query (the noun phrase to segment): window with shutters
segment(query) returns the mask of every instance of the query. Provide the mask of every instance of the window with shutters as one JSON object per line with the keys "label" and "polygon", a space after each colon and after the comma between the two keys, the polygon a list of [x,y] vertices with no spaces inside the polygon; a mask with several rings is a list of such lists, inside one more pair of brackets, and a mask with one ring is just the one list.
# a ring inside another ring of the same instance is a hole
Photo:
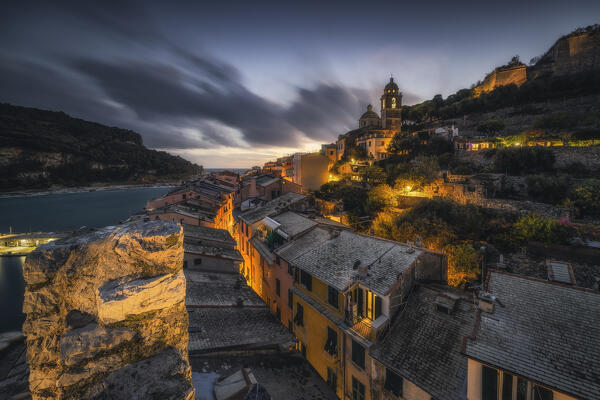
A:
{"label": "window with shutters", "polygon": [[312,275],[306,272],[301,270],[300,273],[300,281],[301,283],[307,290],[312,291]]}
{"label": "window with shutters", "polygon": [[392,371],[386,367],[386,372],[385,389],[391,391],[394,395],[398,396],[402,396],[403,382],[403,378]]}
{"label": "window with shutters", "polygon": [[351,356],[352,358],[352,362],[357,366],[363,369],[365,368],[365,350],[363,346],[362,346],[357,342],[353,340],[352,341],[352,352]]}
{"label": "window with shutters", "polygon": [[294,320],[295,325],[302,326],[303,326],[303,308],[301,304],[297,303],[296,306],[297,310],[295,315]]}
{"label": "window with shutters", "polygon": [[336,357],[338,348],[337,349],[338,336],[337,332],[329,327],[327,327],[327,337],[324,350],[330,354]]}
{"label": "window with shutters", "polygon": [[333,307],[338,308],[338,294],[339,292],[334,288],[330,286],[328,286],[328,303],[333,306]]}
{"label": "window with shutters", "polygon": [[497,400],[498,390],[498,372],[496,369],[485,366],[482,366],[482,400]]}
{"label": "window with shutters", "polygon": [[328,367],[327,370],[327,384],[335,391],[337,388],[337,376],[336,371]]}
{"label": "window with shutters", "polygon": [[352,400],[364,400],[365,398],[365,385],[363,384],[358,380],[354,377],[352,377]]}

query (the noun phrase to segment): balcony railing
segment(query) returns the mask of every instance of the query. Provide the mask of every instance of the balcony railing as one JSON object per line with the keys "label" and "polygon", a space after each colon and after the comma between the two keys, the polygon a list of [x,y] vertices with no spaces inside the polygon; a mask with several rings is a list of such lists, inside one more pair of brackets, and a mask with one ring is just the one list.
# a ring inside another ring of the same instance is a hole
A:
{"label": "balcony railing", "polygon": [[346,323],[359,335],[372,342],[376,342],[382,339],[389,329],[389,318],[383,314],[375,320],[371,320],[368,318],[360,316],[354,310],[351,312],[346,312]]}

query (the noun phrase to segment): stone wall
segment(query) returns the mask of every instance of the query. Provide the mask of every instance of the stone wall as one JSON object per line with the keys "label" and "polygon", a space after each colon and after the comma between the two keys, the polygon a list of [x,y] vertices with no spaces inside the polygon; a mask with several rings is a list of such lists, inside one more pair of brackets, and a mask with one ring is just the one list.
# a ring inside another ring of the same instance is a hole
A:
{"label": "stone wall", "polygon": [[29,385],[33,399],[130,399],[134,398],[191,399],[194,395],[188,358],[188,316],[185,306],[185,278],[183,272],[183,235],[181,226],[163,221],[137,222],[78,233],[71,237],[41,246],[28,256],[23,268],[26,288],[23,310],[27,315],[23,328],[27,346],[27,361],[30,367]]}
{"label": "stone wall", "polygon": [[519,86],[527,81],[527,72],[525,64],[509,68],[501,69],[496,69],[485,77],[484,81],[473,90],[478,97],[480,94],[489,92],[494,90],[495,88],[512,84]]}

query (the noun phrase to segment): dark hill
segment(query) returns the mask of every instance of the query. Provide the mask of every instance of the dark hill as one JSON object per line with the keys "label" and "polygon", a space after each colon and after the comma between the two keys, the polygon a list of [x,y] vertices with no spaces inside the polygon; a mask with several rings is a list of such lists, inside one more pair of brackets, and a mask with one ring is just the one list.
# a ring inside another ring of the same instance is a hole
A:
{"label": "dark hill", "polygon": [[42,189],[53,185],[64,186],[77,186],[97,184],[143,183],[178,181],[202,172],[202,167],[162,151],[151,150],[144,147],[141,136],[134,131],[108,126],[71,117],[64,113],[16,106],[0,103],[0,190],[31,189]]}

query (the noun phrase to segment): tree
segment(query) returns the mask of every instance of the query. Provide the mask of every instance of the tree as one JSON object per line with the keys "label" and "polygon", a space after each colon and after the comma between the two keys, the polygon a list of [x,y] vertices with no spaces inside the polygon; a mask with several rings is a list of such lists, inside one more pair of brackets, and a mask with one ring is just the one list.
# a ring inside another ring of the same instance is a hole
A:
{"label": "tree", "polygon": [[386,184],[382,184],[372,188],[369,192],[368,197],[367,203],[367,207],[370,212],[376,212],[381,210],[387,207],[395,207],[397,204],[397,198],[395,190],[390,186]]}
{"label": "tree", "polygon": [[361,175],[363,182],[371,184],[379,184],[385,182],[386,178],[385,171],[381,167],[374,165],[365,168],[361,173]]}
{"label": "tree", "polygon": [[488,136],[493,136],[504,129],[505,125],[503,121],[499,120],[490,120],[480,125],[479,125],[477,129],[479,132],[483,133]]}
{"label": "tree", "polygon": [[476,279],[481,273],[480,258],[475,249],[471,245],[464,243],[454,245],[448,245],[445,250],[448,255],[448,284],[455,287],[462,286],[470,280]]}

